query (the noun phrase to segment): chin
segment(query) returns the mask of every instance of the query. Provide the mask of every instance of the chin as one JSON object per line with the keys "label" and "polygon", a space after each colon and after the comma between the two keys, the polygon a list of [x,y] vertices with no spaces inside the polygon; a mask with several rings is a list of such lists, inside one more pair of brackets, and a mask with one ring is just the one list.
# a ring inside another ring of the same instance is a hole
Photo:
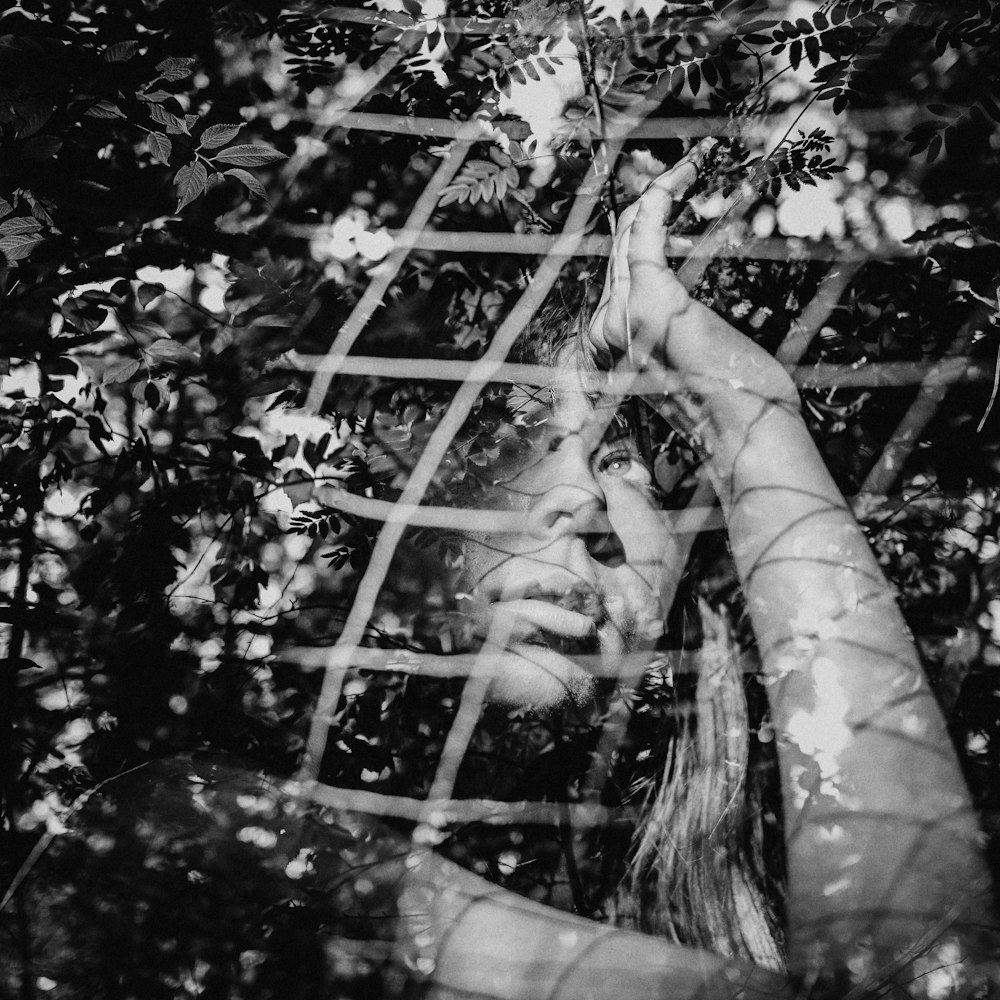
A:
{"label": "chin", "polygon": [[568,658],[544,646],[518,643],[513,648],[491,654],[479,654],[488,658],[484,665],[492,676],[487,696],[488,701],[510,707],[537,709],[556,708],[568,703],[584,704],[593,696],[594,677]]}

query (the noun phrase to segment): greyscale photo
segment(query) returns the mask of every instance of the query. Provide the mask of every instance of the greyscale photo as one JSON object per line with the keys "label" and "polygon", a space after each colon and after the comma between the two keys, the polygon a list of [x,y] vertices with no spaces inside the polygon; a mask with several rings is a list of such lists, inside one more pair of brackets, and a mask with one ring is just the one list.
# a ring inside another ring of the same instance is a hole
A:
{"label": "greyscale photo", "polygon": [[987,1000],[1000,986],[1000,186],[1000,5],[994,0],[369,0],[340,4],[270,0],[16,0],[0,17],[0,999],[37,1000]]}

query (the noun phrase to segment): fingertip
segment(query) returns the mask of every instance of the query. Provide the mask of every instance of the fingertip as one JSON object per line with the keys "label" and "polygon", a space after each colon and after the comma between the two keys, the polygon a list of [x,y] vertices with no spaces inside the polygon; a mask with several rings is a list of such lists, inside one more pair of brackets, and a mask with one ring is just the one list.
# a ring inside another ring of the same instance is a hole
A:
{"label": "fingertip", "polygon": [[719,140],[712,136],[704,138],[692,147],[688,154],[689,156],[693,156],[701,159],[717,145]]}

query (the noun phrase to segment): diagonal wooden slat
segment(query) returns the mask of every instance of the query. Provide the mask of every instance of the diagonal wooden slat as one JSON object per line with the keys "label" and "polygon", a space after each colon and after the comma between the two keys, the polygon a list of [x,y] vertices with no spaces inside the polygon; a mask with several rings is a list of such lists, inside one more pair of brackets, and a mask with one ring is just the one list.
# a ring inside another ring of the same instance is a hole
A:
{"label": "diagonal wooden slat", "polygon": [[[420,42],[412,41],[400,45],[396,50],[384,53],[374,65],[354,76],[346,76],[334,87],[318,116],[312,120],[311,137],[317,140],[339,123],[342,117],[347,114],[382,82],[402,60],[415,51]],[[309,150],[311,144],[303,143],[281,168],[277,192],[272,201],[271,211],[272,215],[297,176],[313,157]]]}
{"label": "diagonal wooden slat", "polygon": [[951,363],[964,361],[961,357],[970,347],[975,333],[983,320],[984,311],[979,309],[962,327],[940,361],[930,366],[917,395],[862,484],[861,491],[877,495],[887,493],[900,474],[907,458],[916,445],[920,435],[937,411],[944,398],[951,383],[941,376]]}
{"label": "diagonal wooden slat", "polygon": [[[331,364],[316,372],[305,405],[306,412],[319,412],[333,376],[338,359],[345,357],[382,301],[413,246],[413,240],[409,237],[398,239],[395,247],[383,262],[334,340],[327,355]],[[451,182],[476,139],[463,137],[456,139],[412,209],[406,225],[407,231],[415,236],[427,225],[444,188]],[[478,126],[474,118],[468,129],[474,137]]]}
{"label": "diagonal wooden slat", "polygon": [[774,354],[777,360],[787,365],[794,365],[798,363],[860,268],[862,260],[846,262],[825,275],[815,295],[797,318],[793,320],[788,333]]}

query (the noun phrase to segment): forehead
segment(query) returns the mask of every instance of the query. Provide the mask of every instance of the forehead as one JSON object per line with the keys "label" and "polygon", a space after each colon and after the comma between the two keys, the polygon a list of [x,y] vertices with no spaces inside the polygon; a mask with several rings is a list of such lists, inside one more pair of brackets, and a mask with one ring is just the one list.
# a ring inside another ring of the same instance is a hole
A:
{"label": "forehead", "polygon": [[533,439],[549,441],[554,437],[576,436],[593,449],[609,437],[617,438],[627,432],[632,405],[626,401],[610,399],[599,393],[585,390],[575,350],[571,344],[560,352],[556,365],[557,376],[552,385],[544,389],[516,389],[518,422],[530,431]]}
{"label": "forehead", "polygon": [[592,450],[604,442],[629,435],[633,431],[634,416],[632,403],[619,404],[578,390],[562,391],[552,394],[548,402],[534,402],[524,416],[524,424],[533,442],[549,444],[555,439],[575,437]]}
{"label": "forehead", "polygon": [[528,474],[534,476],[545,473],[554,464],[561,464],[563,455],[574,454],[584,461],[603,446],[631,435],[632,429],[624,413],[599,400],[595,400],[580,391],[561,393],[554,398],[549,393],[547,402],[535,392],[518,404],[517,433],[506,437],[485,470],[487,480],[494,485],[510,484]]}

